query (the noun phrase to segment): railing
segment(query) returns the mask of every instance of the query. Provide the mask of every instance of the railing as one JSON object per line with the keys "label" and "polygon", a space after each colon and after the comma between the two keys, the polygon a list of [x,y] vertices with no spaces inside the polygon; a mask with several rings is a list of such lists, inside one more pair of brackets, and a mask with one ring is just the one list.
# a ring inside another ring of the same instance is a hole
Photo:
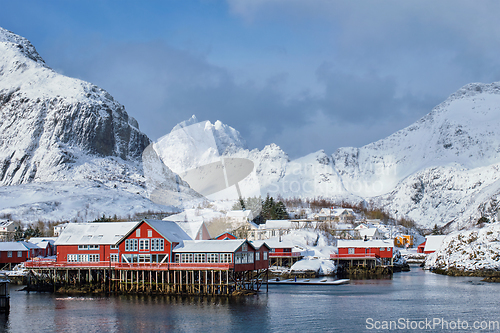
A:
{"label": "railing", "polygon": [[299,252],[269,252],[269,256],[272,257],[297,257],[301,256],[301,253]]}
{"label": "railing", "polygon": [[58,262],[51,260],[38,260],[36,261],[29,261],[25,262],[25,267],[28,268],[108,268],[119,269],[142,270],[203,270],[207,269],[220,270],[229,270],[233,265],[233,263],[124,263],[104,261],[94,262]]}
{"label": "railing", "polygon": [[330,255],[330,259],[357,259],[362,258],[360,259],[367,258],[374,258],[372,259],[379,258],[379,257],[377,254],[373,253],[368,253],[348,254],[341,254],[333,253],[331,254]]}

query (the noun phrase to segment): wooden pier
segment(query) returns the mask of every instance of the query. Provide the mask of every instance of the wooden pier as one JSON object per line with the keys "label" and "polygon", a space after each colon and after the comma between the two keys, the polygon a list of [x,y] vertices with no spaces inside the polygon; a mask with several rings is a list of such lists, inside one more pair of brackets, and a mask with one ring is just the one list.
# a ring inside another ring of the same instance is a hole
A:
{"label": "wooden pier", "polygon": [[27,290],[34,290],[73,293],[105,293],[130,294],[134,293],[176,295],[229,295],[249,292],[258,292],[262,285],[262,281],[267,279],[268,269],[246,271],[234,271],[231,264],[203,264],[189,263],[185,264],[173,263],[156,264],[136,263],[132,264],[111,262],[77,263],[68,263],[64,265],[53,262],[28,262],[25,267],[29,270]]}

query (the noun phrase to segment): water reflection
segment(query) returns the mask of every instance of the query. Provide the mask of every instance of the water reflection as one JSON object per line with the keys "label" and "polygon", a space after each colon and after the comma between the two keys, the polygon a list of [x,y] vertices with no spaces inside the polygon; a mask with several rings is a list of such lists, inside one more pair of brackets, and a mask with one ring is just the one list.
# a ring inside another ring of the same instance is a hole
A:
{"label": "water reflection", "polygon": [[453,319],[460,318],[464,320],[496,320],[498,303],[497,295],[500,290],[500,284],[481,283],[479,278],[451,277],[437,275],[414,268],[411,272],[397,273],[392,280],[369,280],[353,281],[348,285],[305,286],[283,285],[270,286],[268,294],[262,293],[256,296],[228,297],[202,297],[127,295],[107,297],[86,296],[80,297],[57,296],[47,293],[33,293],[17,292],[18,286],[11,287],[11,313],[7,316],[0,316],[0,331],[12,333],[29,331],[46,332],[161,332],[170,331],[191,332],[195,331],[226,332],[240,331],[245,332],[271,331],[275,332],[312,331],[358,332],[366,330],[366,318],[380,320],[396,320],[400,318],[418,319],[438,317]]}

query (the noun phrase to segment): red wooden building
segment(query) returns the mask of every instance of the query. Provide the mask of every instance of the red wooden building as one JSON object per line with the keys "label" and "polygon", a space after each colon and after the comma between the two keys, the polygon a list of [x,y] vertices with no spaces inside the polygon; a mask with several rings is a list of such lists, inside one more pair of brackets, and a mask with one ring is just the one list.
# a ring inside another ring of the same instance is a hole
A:
{"label": "red wooden building", "polygon": [[338,240],[337,243],[338,253],[331,254],[330,258],[342,263],[351,265],[376,266],[377,264],[388,265],[392,265],[393,261],[393,250],[394,244],[393,240]]}
{"label": "red wooden building", "polygon": [[[270,256],[270,266],[290,267],[296,262],[300,260],[304,256],[298,251],[293,251],[295,246],[289,241],[280,241],[275,238],[264,241],[271,249]],[[258,241],[254,241],[255,244],[259,244]]]}
{"label": "red wooden building", "polygon": [[266,244],[256,249],[251,243],[246,240],[210,240],[208,241],[186,241],[174,248],[173,252],[175,255],[175,263],[188,267],[199,267],[209,266],[216,263],[238,272],[239,271],[250,271],[268,268],[269,248]]}
{"label": "red wooden building", "polygon": [[29,255],[27,247],[20,242],[0,242],[0,262],[1,266],[7,266],[11,268],[13,264],[18,264],[27,260]]}
{"label": "red wooden building", "polygon": [[114,245],[139,223],[137,222],[94,222],[92,223],[69,223],[55,242],[57,249],[57,263],[66,263],[75,265],[104,262],[118,262],[119,256],[118,248]]}
{"label": "red wooden building", "polygon": [[121,238],[117,243],[118,251],[121,255],[120,262],[131,263],[164,263],[173,262],[172,251],[175,247],[184,241],[191,240],[191,237],[176,223],[171,221],[153,220],[146,219],[140,222]]}
{"label": "red wooden building", "polygon": [[418,245],[417,249],[417,253],[422,253],[423,255],[424,251],[426,242],[424,241],[422,244]]}

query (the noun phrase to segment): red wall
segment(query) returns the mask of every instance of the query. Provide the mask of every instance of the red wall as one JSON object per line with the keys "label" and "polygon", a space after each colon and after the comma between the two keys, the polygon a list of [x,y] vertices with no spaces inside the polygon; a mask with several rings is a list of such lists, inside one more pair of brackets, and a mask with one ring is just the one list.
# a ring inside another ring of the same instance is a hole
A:
{"label": "red wall", "polygon": [[[256,251],[260,253],[260,259],[258,262],[254,257],[255,263],[255,269],[267,269],[269,266],[269,252],[270,252],[267,247],[263,246],[262,246]],[[266,261],[265,259],[264,261],[264,252],[268,252]]]}
{"label": "red wall", "polygon": [[22,257],[18,257],[17,255],[18,251],[11,251],[12,253],[12,257],[8,257],[8,251],[0,251],[0,263],[18,263],[25,262],[27,259],[28,250],[23,250],[22,253]]}
{"label": "red wall", "polygon": [[[388,248],[391,249],[388,251],[386,250],[387,248],[383,248],[386,249],[384,251],[380,251],[381,248],[374,247],[376,248],[354,248],[354,251],[356,255],[363,255],[366,253],[373,253],[382,258],[392,258],[393,254],[392,252],[392,248]],[[340,255],[348,255],[348,247],[344,248],[338,248],[339,254]]]}
{"label": "red wall", "polygon": [[99,254],[99,261],[109,261],[109,253],[118,253],[118,250],[110,250],[110,245],[100,245],[98,250],[79,250],[77,245],[58,245],[57,248],[57,257],[56,262],[67,262],[67,254]]}
{"label": "red wall", "polygon": [[[122,241],[119,245],[120,256],[122,254],[168,254],[168,261],[173,263],[175,258],[172,258],[171,251],[178,243],[174,243],[172,244],[155,230],[149,225],[145,222],[143,222],[133,230],[127,238]],[[139,246],[137,251],[125,251],[125,240],[128,239],[138,239],[138,243],[140,239],[152,239],[155,238],[159,238],[164,239],[164,251],[151,251],[151,240],[149,243],[149,250],[139,250]],[[140,236],[136,236],[136,230],[140,229]],[[148,230],[152,230],[152,236],[148,237]],[[120,262],[122,261],[120,257]]]}

